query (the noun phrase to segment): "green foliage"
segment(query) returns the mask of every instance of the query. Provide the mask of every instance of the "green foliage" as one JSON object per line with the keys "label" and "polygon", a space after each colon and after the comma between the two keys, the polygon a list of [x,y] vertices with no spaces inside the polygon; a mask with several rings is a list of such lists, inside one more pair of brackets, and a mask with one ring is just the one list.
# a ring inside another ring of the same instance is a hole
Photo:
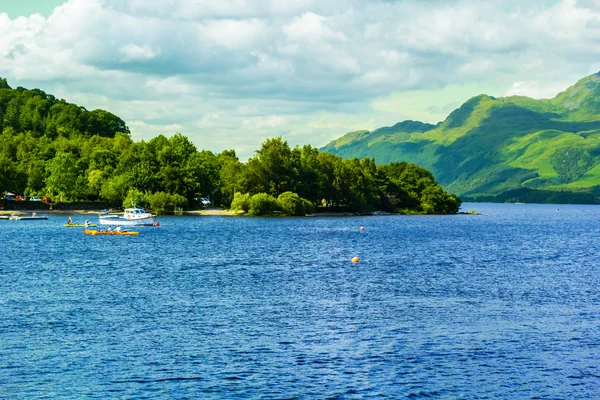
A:
{"label": "green foliage", "polygon": [[[160,212],[169,212],[176,206],[197,206],[197,198],[208,197],[215,203],[258,215],[282,210],[288,215],[302,215],[313,211],[315,204],[352,211],[365,212],[382,209],[391,211],[408,210],[423,212],[421,199],[428,200],[425,209],[440,212],[453,209],[443,206],[447,192],[438,190],[427,196],[422,196],[423,191],[437,184],[430,173],[412,164],[377,166],[373,158],[347,159],[321,151],[309,145],[291,148],[281,137],[267,139],[246,164],[241,162],[232,149],[216,155],[209,151],[199,151],[188,138],[178,133],[170,137],[160,135],[148,141],[133,142],[123,121],[104,110],[88,111],[84,108],[56,99],[40,90],[10,89],[4,81],[0,81],[0,121],[2,128],[0,139],[0,189],[21,194],[59,196],[71,201],[100,201],[128,207],[132,201]],[[422,135],[434,130],[437,126],[411,121],[406,121],[393,127],[381,129],[378,134],[384,136],[396,129],[403,129],[405,135]]]}
{"label": "green foliage", "polygon": [[246,211],[246,212],[250,210],[250,200],[251,196],[248,192],[243,194],[239,192],[235,192],[233,199],[230,206],[230,209],[236,211]]}
{"label": "green foliage", "polygon": [[79,173],[76,156],[70,153],[58,153],[48,165],[49,176],[46,180],[46,184],[49,192],[54,195],[58,194],[59,195],[64,196],[68,199],[76,199],[75,195],[77,180]]}
{"label": "green foliage", "polygon": [[127,191],[127,195],[124,200],[122,206],[124,208],[130,208],[134,205],[141,207],[145,207],[149,206],[148,199],[148,195],[146,195],[137,189],[131,189]]}
{"label": "green foliage", "polygon": [[260,193],[253,195],[250,199],[250,206],[248,211],[250,215],[263,215],[272,213],[279,210],[279,205],[276,199],[272,196],[266,193]]}
{"label": "green foliage", "polygon": [[125,175],[119,175],[109,178],[103,186],[100,193],[100,197],[114,203],[120,203],[126,196],[131,186],[129,182],[129,177]]}
{"label": "green foliage", "polygon": [[460,200],[454,195],[450,195],[443,190],[439,185],[429,185],[423,189],[421,195],[421,207],[424,212],[428,214],[446,214],[459,212],[460,204]]}
{"label": "green foliage", "polygon": [[309,200],[302,198],[297,194],[288,191],[283,193],[278,196],[277,201],[279,207],[285,214],[290,215],[297,216],[301,216],[311,212],[314,210],[314,205]]}
{"label": "green foliage", "polygon": [[294,184],[297,179],[297,173],[298,155],[293,153],[286,141],[281,140],[281,136],[273,139],[267,139],[259,150],[256,151],[256,156],[249,159],[245,173],[246,173],[248,184],[247,191],[254,193],[258,193],[263,192],[268,193],[272,196],[276,196],[282,192],[295,189]]}
{"label": "green foliage", "polygon": [[250,200],[250,204],[249,215],[263,215],[272,213],[278,210],[278,203],[274,197],[266,193],[259,193],[252,196]]}
{"label": "green foliage", "polygon": [[593,167],[596,161],[587,151],[579,148],[564,148],[558,149],[550,156],[550,161],[552,166],[563,182],[570,182],[580,177]]}
{"label": "green foliage", "polygon": [[501,193],[494,196],[484,196],[470,197],[463,199],[466,201],[492,202],[499,203],[528,203],[551,204],[600,204],[600,200],[599,193],[595,193],[596,188],[588,191],[563,191],[541,190],[535,190],[527,188],[521,188]]}
{"label": "green foliage", "polygon": [[315,210],[315,204],[308,200],[304,198],[301,198],[302,205],[304,209],[304,213],[307,214],[313,213]]}
{"label": "green foliage", "polygon": [[7,82],[8,81],[4,78],[0,78],[0,89],[11,89]]}
{"label": "green foliage", "polygon": [[[473,97],[452,113],[441,124],[421,128],[416,134],[404,123],[388,128],[381,128],[371,132],[351,132],[321,149],[346,158],[373,157],[380,164],[399,161],[418,164],[432,172],[438,182],[447,189],[469,196],[495,195],[503,192],[525,187],[539,189],[574,191],[584,189],[588,190],[600,184],[600,145],[600,72],[583,79],[551,100],[536,100],[520,96],[497,98],[484,95]],[[405,188],[416,202],[414,188]]]}
{"label": "green foliage", "polygon": [[244,165],[240,163],[234,151],[231,150],[222,152],[217,158],[219,165],[219,176],[220,190],[218,190],[214,197],[216,201],[226,207],[231,206],[235,193],[241,191],[243,186],[245,186],[243,178],[245,176],[244,171]]}
{"label": "green foliage", "polygon": [[155,213],[160,214],[164,214],[168,212],[172,212],[175,207],[182,207],[186,204],[186,200],[183,196],[176,194],[171,194],[163,192],[155,192],[157,193],[147,194],[144,197],[144,201]]}

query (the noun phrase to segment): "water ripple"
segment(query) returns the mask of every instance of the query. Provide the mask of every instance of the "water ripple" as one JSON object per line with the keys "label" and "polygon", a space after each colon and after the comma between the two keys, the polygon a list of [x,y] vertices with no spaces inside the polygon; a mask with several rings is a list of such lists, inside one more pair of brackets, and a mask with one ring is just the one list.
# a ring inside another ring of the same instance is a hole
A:
{"label": "water ripple", "polygon": [[[559,214],[552,206],[470,204],[484,214],[479,216],[390,216],[347,218],[161,218],[161,227],[144,229],[138,237],[88,237],[75,230],[62,228],[62,218],[51,216],[49,221],[0,221],[0,398],[259,398],[263,399],[454,398],[598,398],[599,391],[600,329],[597,322],[600,314],[600,232],[596,228],[600,210],[594,206],[561,206]],[[353,256],[361,258],[357,265],[350,262]]]}

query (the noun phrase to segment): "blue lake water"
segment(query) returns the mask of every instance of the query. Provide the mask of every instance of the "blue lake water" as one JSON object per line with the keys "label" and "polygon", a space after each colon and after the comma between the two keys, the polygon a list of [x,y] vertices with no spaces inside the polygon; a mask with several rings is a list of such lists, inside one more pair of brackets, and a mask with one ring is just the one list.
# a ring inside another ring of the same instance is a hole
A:
{"label": "blue lake water", "polygon": [[[600,206],[464,204],[463,210],[477,209],[483,215],[304,218],[159,217],[160,228],[141,228],[139,237],[87,236],[78,228],[63,228],[67,216],[50,216],[49,221],[0,221],[0,398],[274,398],[356,399],[361,398],[600,398]],[[359,264],[349,261],[357,255]]]}

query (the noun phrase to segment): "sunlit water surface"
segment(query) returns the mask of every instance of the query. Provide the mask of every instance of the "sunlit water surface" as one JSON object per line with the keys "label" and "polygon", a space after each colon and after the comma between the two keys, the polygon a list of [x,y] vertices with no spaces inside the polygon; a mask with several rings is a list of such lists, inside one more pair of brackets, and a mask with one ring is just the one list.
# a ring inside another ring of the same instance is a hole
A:
{"label": "sunlit water surface", "polygon": [[319,398],[600,398],[600,206],[564,206],[465,204],[463,210],[477,209],[483,215],[303,218],[161,217],[159,228],[141,228],[139,237],[86,236],[81,229],[62,227],[66,216],[50,216],[49,221],[0,221],[0,398]]}

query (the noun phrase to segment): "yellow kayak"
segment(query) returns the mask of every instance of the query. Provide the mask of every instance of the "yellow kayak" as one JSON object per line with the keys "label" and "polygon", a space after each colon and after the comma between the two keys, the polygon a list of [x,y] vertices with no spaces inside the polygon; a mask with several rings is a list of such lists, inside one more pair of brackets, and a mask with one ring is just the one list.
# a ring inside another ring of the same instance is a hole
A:
{"label": "yellow kayak", "polygon": [[[64,224],[64,227],[85,227],[85,225],[83,224]],[[91,227],[95,227],[98,225],[96,224],[89,224],[86,226]]]}
{"label": "yellow kayak", "polygon": [[89,234],[93,236],[102,235],[119,235],[132,236],[136,236],[140,233],[136,231],[134,231],[117,232],[113,231],[112,232],[93,230],[84,230],[84,234]]}

